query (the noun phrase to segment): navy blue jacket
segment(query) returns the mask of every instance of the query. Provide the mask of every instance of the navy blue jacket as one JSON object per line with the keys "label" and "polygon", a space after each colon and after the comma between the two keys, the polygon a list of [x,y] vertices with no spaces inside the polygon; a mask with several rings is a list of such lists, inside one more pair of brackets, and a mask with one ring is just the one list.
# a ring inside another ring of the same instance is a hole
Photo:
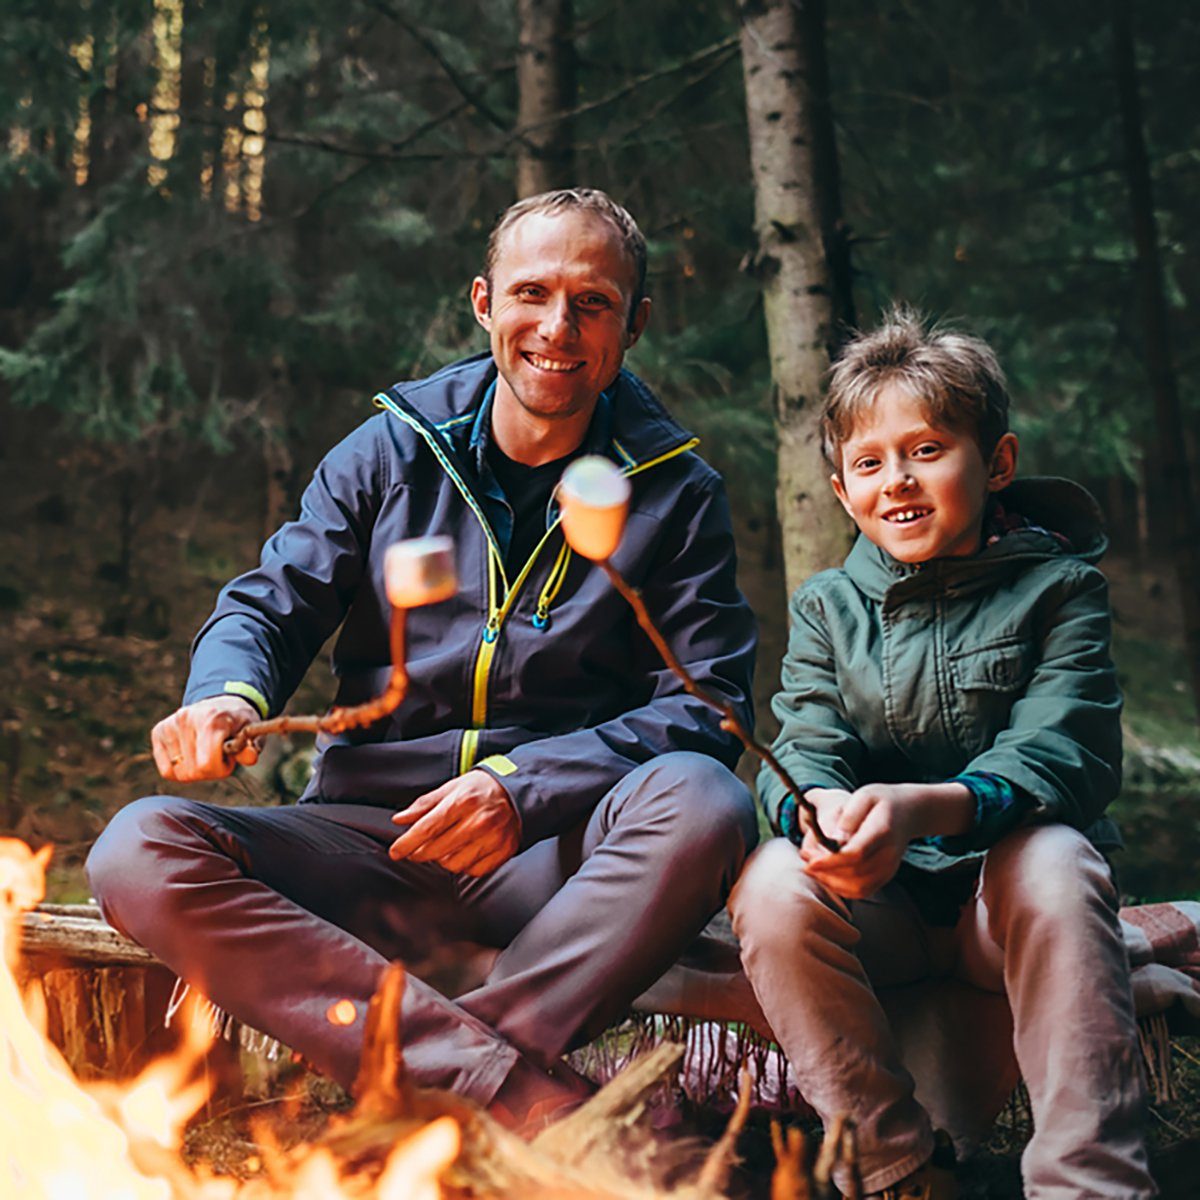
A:
{"label": "navy blue jacket", "polygon": [[[227,584],[195,641],[185,703],[225,692],[248,696],[266,715],[280,712],[325,640],[341,625],[333,656],[338,704],[358,704],[382,691],[390,669],[383,557],[388,544],[403,538],[449,533],[455,541],[459,588],[455,598],[408,614],[410,692],[397,712],[370,728],[320,740],[315,772],[304,801],[369,803],[396,809],[476,765],[492,773],[508,791],[521,818],[523,847],[571,828],[633,767],[670,750],[706,752],[732,767],[741,749],[713,712],[682,691],[600,569],[567,549],[552,505],[546,535],[516,577],[506,577],[502,549],[479,484],[481,408],[497,372],[489,354],[453,364],[424,380],[396,385],[375,399],[383,410],[329,452],[303,495],[300,516],[267,540],[259,566]],[[637,378],[624,371],[600,399],[586,448],[612,457],[632,479],[629,526],[612,562],[644,596],[670,644],[701,684],[731,701],[750,726],[755,621],[735,582],[735,547],[720,477],[692,451],[695,443]]]}

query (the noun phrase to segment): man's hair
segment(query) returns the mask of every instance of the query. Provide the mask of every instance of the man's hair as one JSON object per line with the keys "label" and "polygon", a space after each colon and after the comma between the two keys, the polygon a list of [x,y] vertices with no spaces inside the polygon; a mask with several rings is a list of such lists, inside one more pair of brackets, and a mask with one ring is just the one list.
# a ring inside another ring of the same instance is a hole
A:
{"label": "man's hair", "polygon": [[645,238],[631,214],[601,190],[589,188],[567,188],[542,193],[518,201],[501,214],[490,232],[486,248],[483,273],[487,283],[490,297],[494,269],[499,257],[502,240],[508,230],[524,217],[535,214],[556,215],[569,211],[579,211],[593,213],[610,223],[618,233],[634,269],[635,285],[631,295],[628,318],[631,328],[639,303],[644,298],[647,266],[647,247]]}
{"label": "man's hair", "polygon": [[882,323],[872,331],[855,335],[845,346],[830,370],[827,398],[821,416],[822,452],[836,472],[841,472],[840,451],[861,418],[872,409],[883,388],[896,385],[921,404],[930,423],[973,434],[986,460],[1008,428],[1009,399],[1004,374],[991,347],[982,339],[930,323],[922,314],[905,306],[896,306],[884,315]]}

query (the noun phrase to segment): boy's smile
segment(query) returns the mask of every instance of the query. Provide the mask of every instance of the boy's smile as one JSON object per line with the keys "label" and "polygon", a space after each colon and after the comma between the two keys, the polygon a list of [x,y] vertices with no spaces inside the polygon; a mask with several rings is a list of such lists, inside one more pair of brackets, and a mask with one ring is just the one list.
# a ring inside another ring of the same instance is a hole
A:
{"label": "boy's smile", "polygon": [[1011,433],[1002,436],[988,463],[971,431],[931,425],[921,402],[894,384],[882,388],[871,410],[857,423],[850,438],[840,448],[841,469],[831,480],[835,493],[862,533],[900,562],[919,563],[936,558],[971,555],[980,548],[983,515],[988,495],[1008,485],[1015,473],[1017,441]]}

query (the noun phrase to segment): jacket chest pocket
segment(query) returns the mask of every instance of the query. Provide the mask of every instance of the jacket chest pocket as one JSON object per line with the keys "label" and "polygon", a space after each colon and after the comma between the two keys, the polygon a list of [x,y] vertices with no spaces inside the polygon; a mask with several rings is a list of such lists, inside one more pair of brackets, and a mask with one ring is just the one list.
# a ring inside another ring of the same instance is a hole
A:
{"label": "jacket chest pocket", "polygon": [[1009,723],[1011,708],[1024,692],[1036,668],[1036,657],[1033,646],[1024,638],[1008,638],[957,651],[948,656],[952,688],[951,705],[955,730],[962,748],[970,754],[976,754],[987,748]]}

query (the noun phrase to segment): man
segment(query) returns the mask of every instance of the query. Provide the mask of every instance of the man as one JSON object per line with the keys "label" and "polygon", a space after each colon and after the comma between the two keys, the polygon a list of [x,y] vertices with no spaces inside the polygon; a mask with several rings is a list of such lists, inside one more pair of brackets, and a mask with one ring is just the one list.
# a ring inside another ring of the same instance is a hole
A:
{"label": "man", "polygon": [[[578,1100],[582,1088],[559,1064],[561,1053],[598,1033],[671,964],[722,903],[756,837],[752,800],[730,771],[739,749],[712,712],[683,693],[602,573],[564,546],[552,490],[568,460],[584,452],[608,454],[632,477],[631,517],[615,563],[643,593],[675,651],[704,685],[733,702],[748,724],[755,623],[736,586],[733,542],[720,479],[691,451],[695,444],[621,362],[646,325],[645,242],[632,217],[601,192],[582,189],[547,193],[512,206],[498,221],[470,298],[491,350],[376,397],[383,411],[328,454],[305,493],[299,517],[267,541],[260,566],[228,584],[196,641],[183,707],[153,730],[154,759],[166,780],[196,781],[230,773],[222,744],[246,723],[282,708],[325,638],[342,625],[334,655],[339,704],[356,704],[380,692],[390,670],[382,558],[398,538],[452,533],[461,588],[453,599],[409,614],[409,692],[398,712],[369,728],[322,741],[313,779],[299,806],[232,810],[173,797],[149,797],[119,812],[89,858],[89,877],[104,914],[238,1020],[270,1033],[349,1087],[357,1071],[366,1006],[389,959],[414,960],[425,941],[466,937],[501,949],[485,982],[453,1001],[411,976],[403,1000],[405,1061],[418,1084],[454,1089],[520,1126]],[[349,1025],[328,1017],[347,998],[358,1015]]]}

